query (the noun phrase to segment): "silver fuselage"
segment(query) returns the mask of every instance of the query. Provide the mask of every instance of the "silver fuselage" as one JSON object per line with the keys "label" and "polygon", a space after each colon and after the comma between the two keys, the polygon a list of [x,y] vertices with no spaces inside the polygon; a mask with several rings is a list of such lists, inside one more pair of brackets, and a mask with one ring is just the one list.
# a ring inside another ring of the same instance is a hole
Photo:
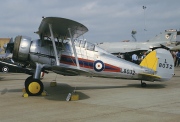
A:
{"label": "silver fuselage", "polygon": [[[118,58],[115,56],[107,52],[95,45],[87,42],[85,41],[75,41],[75,47],[80,67],[78,68],[76,64],[75,57],[74,52],[73,54],[72,44],[68,41],[65,43],[61,43],[58,47],[56,42],[56,46],[59,60],[60,64],[59,66],[56,66],[56,61],[54,57],[54,53],[52,44],[49,42],[43,45],[41,41],[37,40],[33,40],[31,44],[30,51],[30,59],[31,63],[37,62],[43,64],[44,64],[45,69],[46,68],[56,67],[55,69],[59,69],[57,67],[64,67],[69,68],[78,69],[82,70],[86,72],[85,75],[89,76],[104,77],[115,78],[136,79],[141,79],[141,77],[137,74],[142,73],[155,74],[153,73],[155,72],[150,69],[143,67],[140,66],[131,62]],[[58,73],[58,70],[54,72]],[[59,72],[60,75],[63,72]]]}

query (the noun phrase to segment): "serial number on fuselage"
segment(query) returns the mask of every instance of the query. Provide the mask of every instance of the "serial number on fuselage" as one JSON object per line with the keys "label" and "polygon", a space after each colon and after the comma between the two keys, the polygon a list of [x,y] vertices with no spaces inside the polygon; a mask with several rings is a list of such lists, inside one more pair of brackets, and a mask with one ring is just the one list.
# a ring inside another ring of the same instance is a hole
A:
{"label": "serial number on fuselage", "polygon": [[123,69],[122,68],[121,73],[132,75],[135,75],[135,70],[127,69]]}

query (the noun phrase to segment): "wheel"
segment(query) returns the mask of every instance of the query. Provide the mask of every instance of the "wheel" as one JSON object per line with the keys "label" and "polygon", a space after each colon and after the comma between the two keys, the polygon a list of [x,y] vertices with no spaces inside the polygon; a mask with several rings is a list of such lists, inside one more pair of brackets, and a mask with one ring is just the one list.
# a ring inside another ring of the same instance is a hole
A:
{"label": "wheel", "polygon": [[28,95],[32,96],[36,96],[41,95],[42,91],[43,93],[44,88],[43,84],[40,80],[36,79],[31,79],[27,80],[26,78],[27,82],[25,82],[25,88]]}
{"label": "wheel", "polygon": [[33,79],[33,76],[29,76],[26,80],[25,79],[24,86],[26,86],[27,82],[32,79]]}
{"label": "wheel", "polygon": [[142,82],[141,85],[141,87],[146,87],[146,83]]}

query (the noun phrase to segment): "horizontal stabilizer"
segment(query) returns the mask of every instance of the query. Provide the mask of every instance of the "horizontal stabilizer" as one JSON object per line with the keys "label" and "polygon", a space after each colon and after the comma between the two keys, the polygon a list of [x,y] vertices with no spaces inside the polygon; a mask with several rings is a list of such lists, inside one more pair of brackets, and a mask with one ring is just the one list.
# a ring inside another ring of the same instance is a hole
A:
{"label": "horizontal stabilizer", "polygon": [[148,81],[156,81],[161,79],[161,77],[156,75],[148,74],[143,73],[139,73],[140,76],[141,74],[142,79],[146,79]]}

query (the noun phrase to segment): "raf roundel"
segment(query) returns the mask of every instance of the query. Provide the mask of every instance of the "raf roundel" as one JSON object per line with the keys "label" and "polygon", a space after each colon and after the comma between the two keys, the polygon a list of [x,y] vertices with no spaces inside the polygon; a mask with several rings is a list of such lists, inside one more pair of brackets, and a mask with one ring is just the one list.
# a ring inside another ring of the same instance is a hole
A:
{"label": "raf roundel", "polygon": [[95,61],[93,66],[95,71],[100,72],[104,70],[104,63],[102,61],[98,60],[96,61]]}
{"label": "raf roundel", "polygon": [[170,36],[169,35],[165,35],[166,39],[169,39]]}
{"label": "raf roundel", "polygon": [[8,68],[8,67],[4,66],[2,69],[2,71],[6,73],[6,71],[7,73],[9,69]]}

